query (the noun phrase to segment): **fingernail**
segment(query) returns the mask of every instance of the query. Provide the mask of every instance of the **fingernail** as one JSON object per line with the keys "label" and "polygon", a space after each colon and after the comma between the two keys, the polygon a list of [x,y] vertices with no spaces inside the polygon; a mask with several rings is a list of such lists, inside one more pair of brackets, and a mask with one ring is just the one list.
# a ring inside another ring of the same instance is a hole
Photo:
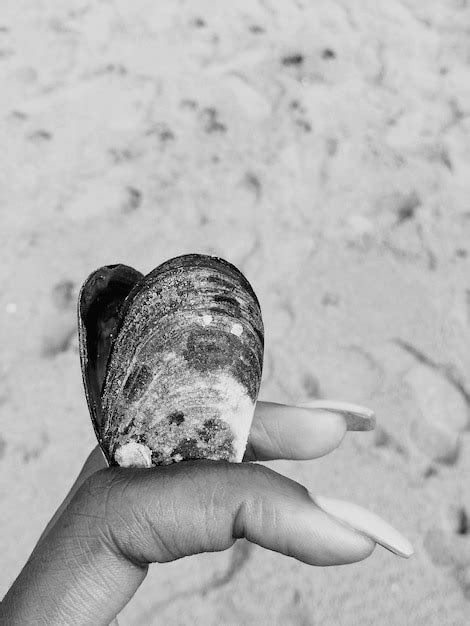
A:
{"label": "fingernail", "polygon": [[309,494],[314,503],[326,513],[355,530],[364,534],[380,545],[397,555],[408,559],[414,552],[414,550],[410,542],[394,528],[377,515],[366,509],[358,505],[348,502],[327,497]]}
{"label": "fingernail", "polygon": [[319,409],[333,412],[341,414],[345,419],[348,431],[369,431],[374,429],[376,424],[375,414],[373,410],[362,406],[350,403],[344,402],[324,400],[312,400],[298,403],[297,404],[298,407],[305,408]]}

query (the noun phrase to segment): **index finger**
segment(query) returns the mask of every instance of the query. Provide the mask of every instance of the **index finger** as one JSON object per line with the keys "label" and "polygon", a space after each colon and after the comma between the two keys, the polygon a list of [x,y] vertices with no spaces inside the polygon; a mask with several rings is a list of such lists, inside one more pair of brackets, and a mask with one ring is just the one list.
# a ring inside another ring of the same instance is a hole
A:
{"label": "index finger", "polygon": [[[347,430],[369,430],[375,426],[375,418],[372,411],[357,405],[315,399],[301,406],[292,406],[262,401],[257,402],[246,451],[243,461],[260,461],[278,459],[305,460],[317,458],[334,450],[341,442]],[[69,503],[83,482],[94,473],[107,467],[107,462],[98,444],[89,455],[81,471],[64,500],[44,530],[38,543],[42,541]]]}

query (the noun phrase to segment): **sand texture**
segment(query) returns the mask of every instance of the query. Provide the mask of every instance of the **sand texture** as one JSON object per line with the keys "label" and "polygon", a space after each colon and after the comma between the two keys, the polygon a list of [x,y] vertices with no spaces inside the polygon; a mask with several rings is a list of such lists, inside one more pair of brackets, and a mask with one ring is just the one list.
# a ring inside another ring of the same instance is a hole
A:
{"label": "sand texture", "polygon": [[271,462],[273,468],[306,485],[311,492],[352,500],[380,514],[412,540],[417,553],[407,562],[378,547],[367,561],[346,567],[314,568],[239,540],[232,550],[153,566],[145,583],[120,616],[121,626],[145,625],[402,626],[464,626],[470,613],[470,69],[470,7],[465,0],[238,1],[234,2],[127,0],[2,0],[0,4],[0,445],[0,593],[6,592],[95,442],[81,381],[75,311],[78,289],[90,272],[104,264],[123,262],[146,273],[169,257],[194,251],[222,256],[239,267],[253,285],[262,306],[266,343],[261,398],[285,403],[320,397],[366,404],[376,410],[378,426],[373,433],[349,433],[336,452],[315,462]]}

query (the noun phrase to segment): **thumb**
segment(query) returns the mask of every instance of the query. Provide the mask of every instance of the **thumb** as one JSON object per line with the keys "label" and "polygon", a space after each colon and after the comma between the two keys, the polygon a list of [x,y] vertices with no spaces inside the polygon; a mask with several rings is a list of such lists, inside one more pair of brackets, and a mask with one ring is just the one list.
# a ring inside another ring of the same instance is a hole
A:
{"label": "thumb", "polygon": [[303,486],[261,465],[201,461],[143,470],[115,468],[99,471],[85,480],[51,530],[38,545],[5,599],[1,610],[6,610],[7,623],[18,624],[39,623],[38,610],[43,611],[48,624],[108,624],[130,600],[145,577],[149,563],[171,561],[195,553],[224,550],[243,537],[266,548],[280,552],[313,565],[332,565],[362,560],[373,551],[375,544],[372,540],[340,523],[316,506]]}

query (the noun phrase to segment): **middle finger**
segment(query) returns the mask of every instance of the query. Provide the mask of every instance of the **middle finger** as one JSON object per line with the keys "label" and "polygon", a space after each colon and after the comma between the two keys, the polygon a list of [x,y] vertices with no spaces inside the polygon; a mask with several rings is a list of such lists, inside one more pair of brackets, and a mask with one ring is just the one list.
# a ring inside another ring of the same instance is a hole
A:
{"label": "middle finger", "polygon": [[309,406],[290,406],[269,402],[258,401],[256,408],[245,454],[244,461],[261,461],[277,459],[304,460],[321,457],[335,449],[341,442],[347,430],[372,430],[376,424],[373,411],[356,405],[339,402],[318,400],[309,402]]}

